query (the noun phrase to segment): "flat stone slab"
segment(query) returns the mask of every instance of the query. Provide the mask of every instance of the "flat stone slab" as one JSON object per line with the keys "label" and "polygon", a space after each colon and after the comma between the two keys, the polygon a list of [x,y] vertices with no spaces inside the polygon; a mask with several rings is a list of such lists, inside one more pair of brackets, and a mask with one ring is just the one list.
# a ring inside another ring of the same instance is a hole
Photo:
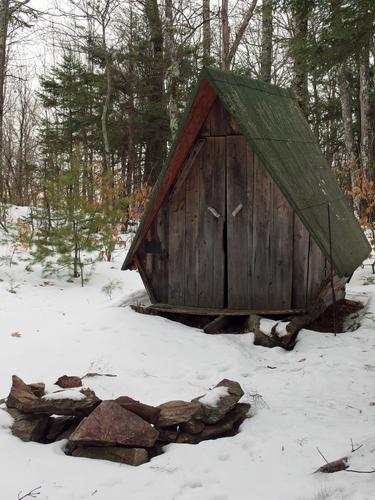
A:
{"label": "flat stone slab", "polygon": [[74,432],[70,435],[70,443],[75,446],[87,446],[91,445],[102,446],[109,446],[120,445],[132,447],[151,448],[156,442],[158,435],[158,431],[150,424],[137,415],[123,408],[116,401],[103,401],[88,417],[84,418]]}
{"label": "flat stone slab", "polygon": [[149,458],[147,450],[140,448],[127,448],[111,446],[107,446],[103,447],[79,447],[72,451],[72,456],[105,460],[126,464],[134,466],[138,466],[148,462]]}
{"label": "flat stone slab", "polygon": [[93,391],[89,389],[83,389],[78,392],[74,392],[74,399],[72,393],[70,397],[65,397],[66,393],[62,390],[61,393],[57,393],[45,395],[41,398],[35,395],[31,388],[18,377],[14,375],[12,377],[12,385],[11,390],[6,402],[7,408],[14,408],[25,413],[42,413],[50,415],[85,416],[89,415],[100,402]]}
{"label": "flat stone slab", "polygon": [[199,420],[203,415],[203,409],[201,404],[197,401],[187,402],[179,400],[170,401],[160,405],[159,404],[160,414],[157,424],[157,427],[169,427],[183,423],[187,422],[193,419]]}
{"label": "flat stone slab", "polygon": [[136,414],[145,420],[152,424],[156,423],[159,417],[160,413],[160,408],[152,406],[142,403],[127,396],[121,396],[115,400],[120,406]]}

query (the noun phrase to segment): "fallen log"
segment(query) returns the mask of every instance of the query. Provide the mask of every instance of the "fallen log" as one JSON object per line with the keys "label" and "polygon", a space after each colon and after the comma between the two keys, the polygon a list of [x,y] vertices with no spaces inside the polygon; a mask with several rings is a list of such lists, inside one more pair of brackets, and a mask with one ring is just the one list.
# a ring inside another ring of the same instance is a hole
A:
{"label": "fallen log", "polygon": [[300,316],[292,316],[285,328],[285,333],[280,336],[277,331],[278,322],[275,324],[271,330],[270,334],[261,331],[260,326],[260,317],[253,315],[249,318],[249,322],[254,333],[254,344],[266,347],[281,347],[287,350],[292,350],[296,343],[298,334],[302,328],[307,327],[321,315],[332,303],[334,295],[337,301],[345,298],[345,285],[347,281],[346,277],[340,278],[335,275],[333,280],[334,294],[332,292],[332,285],[331,281],[327,279],[323,285],[317,298],[308,309],[306,313]]}

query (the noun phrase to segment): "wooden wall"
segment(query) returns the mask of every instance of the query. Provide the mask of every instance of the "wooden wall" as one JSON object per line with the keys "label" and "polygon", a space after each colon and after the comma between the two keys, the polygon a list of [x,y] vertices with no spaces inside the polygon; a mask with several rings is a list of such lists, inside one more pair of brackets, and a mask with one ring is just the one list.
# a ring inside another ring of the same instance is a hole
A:
{"label": "wooden wall", "polygon": [[153,302],[212,308],[286,310],[303,308],[316,297],[327,274],[326,259],[263,166],[220,103],[216,101],[201,131],[193,149],[182,168],[180,177],[151,226],[146,238],[137,251],[137,263]]}

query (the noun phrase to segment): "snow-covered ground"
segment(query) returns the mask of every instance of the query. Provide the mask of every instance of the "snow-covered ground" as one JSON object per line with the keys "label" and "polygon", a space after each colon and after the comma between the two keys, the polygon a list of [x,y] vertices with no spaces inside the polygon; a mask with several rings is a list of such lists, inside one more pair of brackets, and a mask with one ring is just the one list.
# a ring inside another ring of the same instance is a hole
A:
{"label": "snow-covered ground", "polygon": [[[200,331],[158,317],[141,315],[122,305],[133,294],[142,294],[143,287],[138,273],[119,271],[125,252],[120,252],[113,263],[99,263],[91,280],[84,288],[63,279],[43,279],[39,268],[27,273],[22,265],[0,266],[0,398],[8,395],[12,374],[17,374],[28,383],[43,381],[50,385],[62,374],[82,376],[88,372],[110,373],[118,376],[87,378],[88,385],[103,399],[126,395],[150,404],[158,404],[173,399],[189,400],[204,393],[223,378],[238,380],[246,393],[246,399],[253,403],[255,415],[242,424],[240,433],[234,437],[204,442],[198,445],[176,444],[168,446],[166,453],[137,468],[120,464],[65,456],[63,452],[64,441],[49,445],[23,442],[12,436],[9,427],[11,418],[0,410],[0,499],[16,500],[19,493],[41,486],[39,499],[64,500],[86,499],[115,500],[367,500],[375,499],[375,475],[346,472],[325,475],[313,472],[324,463],[316,448],[330,461],[351,453],[351,439],[355,446],[363,445],[353,456],[352,469],[370,471],[375,465],[375,396],[375,286],[372,282],[370,266],[357,271],[348,287],[348,298],[360,298],[369,303],[358,330],[340,335],[303,331],[293,352],[257,347],[252,344],[252,334],[209,336]],[[110,300],[100,289],[111,280],[122,282]],[[0,251],[6,255],[10,250],[4,245]]]}

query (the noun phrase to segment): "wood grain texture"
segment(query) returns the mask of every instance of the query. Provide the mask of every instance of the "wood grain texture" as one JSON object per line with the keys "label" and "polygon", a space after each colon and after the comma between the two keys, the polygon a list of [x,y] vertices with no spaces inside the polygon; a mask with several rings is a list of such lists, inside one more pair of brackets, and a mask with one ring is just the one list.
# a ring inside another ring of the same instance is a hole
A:
{"label": "wood grain texture", "polygon": [[[203,149],[203,156],[199,171],[199,227],[198,242],[199,280],[198,306],[224,307],[224,291],[225,275],[224,262],[225,258],[223,237],[225,210],[225,138],[217,138],[209,137]],[[213,208],[220,216],[216,218],[208,209]]]}
{"label": "wood grain texture", "polygon": [[169,278],[168,283],[168,302],[171,304],[184,304],[185,292],[185,206],[185,189],[180,189],[175,195],[170,198],[169,203],[169,243],[168,274]]}
{"label": "wood grain texture", "polygon": [[226,154],[227,176],[227,256],[228,288],[227,292],[228,300],[228,307],[247,308],[251,303],[248,286],[251,279],[251,260],[249,256],[252,251],[252,213],[253,209],[252,190],[248,190],[248,177],[252,179],[253,171],[252,156],[248,158],[248,150],[245,138],[241,136],[227,136]]}
{"label": "wood grain texture", "polygon": [[200,171],[202,167],[203,155],[203,151],[201,150],[190,170],[189,175],[186,180],[186,202],[185,225],[185,230],[186,234],[185,239],[186,244],[185,255],[185,271],[186,275],[185,282],[185,305],[189,305],[193,306],[198,304],[198,296],[200,275],[199,270],[199,254],[198,250],[199,242],[199,227],[200,223],[199,219],[200,209]]}
{"label": "wood grain texture", "polygon": [[310,235],[309,244],[309,263],[307,291],[307,299],[308,303],[313,302],[319,294],[321,288],[324,281],[325,273],[325,257],[320,249],[311,236]]}
{"label": "wood grain texture", "polygon": [[292,292],[292,306],[298,308],[304,308],[307,303],[308,269],[309,255],[309,233],[301,221],[297,214],[294,214],[293,248],[293,269]]}
{"label": "wood grain texture", "polygon": [[272,295],[271,291],[273,283],[272,271],[271,248],[271,241],[273,229],[273,220],[272,213],[273,207],[272,184],[273,182],[256,155],[254,157],[254,192],[253,215],[253,240],[252,263],[253,274],[252,285],[253,308],[261,308],[265,309],[269,306]]}
{"label": "wood grain texture", "polygon": [[273,229],[270,242],[271,246],[272,286],[270,290],[269,303],[270,307],[277,309],[290,309],[292,305],[293,267],[293,211],[289,204],[275,183],[273,181]]}

